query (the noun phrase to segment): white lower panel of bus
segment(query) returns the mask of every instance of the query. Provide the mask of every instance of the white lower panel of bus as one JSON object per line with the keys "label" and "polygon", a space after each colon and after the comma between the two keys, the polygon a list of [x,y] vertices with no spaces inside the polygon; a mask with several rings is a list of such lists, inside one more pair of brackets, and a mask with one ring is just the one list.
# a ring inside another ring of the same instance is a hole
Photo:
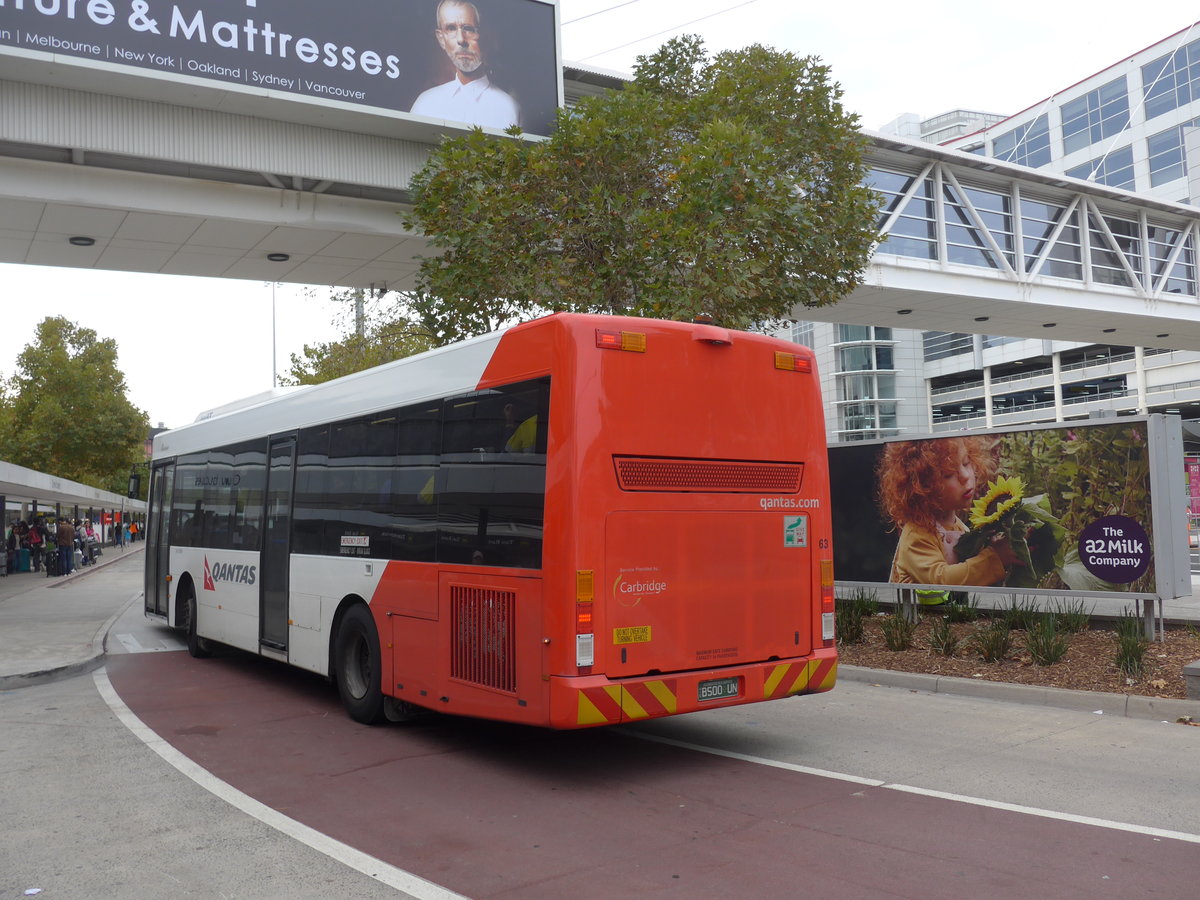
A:
{"label": "white lower panel of bus", "polygon": [[[179,591],[192,584],[198,603],[197,634],[252,653],[264,653],[260,643],[261,579],[259,553],[175,547],[171,553],[172,604],[177,603]],[[387,563],[375,560],[293,556],[289,568],[290,592],[287,605],[287,662],[323,675],[328,674],[330,629],[336,610],[344,598],[353,594],[369,602],[380,582]],[[282,657],[279,652],[265,652],[274,659]],[[171,621],[178,621],[173,607]]]}

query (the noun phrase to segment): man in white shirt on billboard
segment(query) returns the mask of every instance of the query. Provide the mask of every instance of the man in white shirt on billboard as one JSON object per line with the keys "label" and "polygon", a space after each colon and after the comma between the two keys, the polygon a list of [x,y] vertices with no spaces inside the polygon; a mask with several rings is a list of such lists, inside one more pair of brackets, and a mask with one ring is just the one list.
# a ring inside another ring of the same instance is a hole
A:
{"label": "man in white shirt on billboard", "polygon": [[453,120],[502,130],[520,122],[520,108],[510,95],[491,84],[486,72],[485,57],[480,38],[480,14],[475,4],[464,0],[442,0],[437,7],[437,21],[436,38],[456,69],[455,77],[447,83],[428,89],[418,96],[411,109],[411,113],[434,118]]}

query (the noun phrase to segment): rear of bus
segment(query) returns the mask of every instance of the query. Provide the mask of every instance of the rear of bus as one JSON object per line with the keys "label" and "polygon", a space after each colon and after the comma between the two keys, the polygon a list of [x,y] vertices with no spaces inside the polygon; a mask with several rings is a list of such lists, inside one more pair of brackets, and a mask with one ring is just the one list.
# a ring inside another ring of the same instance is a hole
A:
{"label": "rear of bus", "polygon": [[705,325],[595,316],[555,316],[555,377],[551,385],[550,453],[546,488],[543,613],[546,635],[549,724],[562,729],[611,724],[828,690],[834,685],[833,582],[827,458],[819,385],[811,351],[786,341]]}

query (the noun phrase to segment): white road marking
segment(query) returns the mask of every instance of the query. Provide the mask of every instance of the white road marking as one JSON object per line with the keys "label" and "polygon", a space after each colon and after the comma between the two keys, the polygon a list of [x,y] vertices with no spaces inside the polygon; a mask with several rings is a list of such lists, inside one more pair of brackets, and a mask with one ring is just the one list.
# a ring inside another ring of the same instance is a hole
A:
{"label": "white road marking", "polygon": [[407,893],[417,900],[469,900],[463,896],[362,852],[282,814],[227,784],[182,754],[143,723],[123,702],[112,686],[105,669],[101,667],[92,674],[99,692],[114,713],[129,730],[170,765],[200,786],[247,814],[321,853],[389,886]]}
{"label": "white road marking", "polygon": [[186,643],[176,638],[168,636],[160,638],[157,646],[143,646],[134,635],[127,633],[114,635],[128,653],[149,653],[169,651],[180,651],[186,649]]}
{"label": "white road marking", "polygon": [[125,649],[129,653],[136,653],[147,652],[132,634],[125,633],[116,635],[117,640]]}
{"label": "white road marking", "polygon": [[1061,812],[899,784],[797,765],[648,734],[622,729],[622,734],[639,739],[687,749],[708,754],[852,783],[919,795],[1051,819],[1106,828],[1160,838],[1200,843],[1200,834],[1181,832]]}

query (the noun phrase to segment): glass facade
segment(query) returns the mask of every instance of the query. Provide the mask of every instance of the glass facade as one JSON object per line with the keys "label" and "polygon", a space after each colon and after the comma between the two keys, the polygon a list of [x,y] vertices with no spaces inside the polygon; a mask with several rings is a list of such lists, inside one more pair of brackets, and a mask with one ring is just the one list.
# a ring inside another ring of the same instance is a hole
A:
{"label": "glass facade", "polygon": [[1194,119],[1190,121],[1147,137],[1147,149],[1151,187],[1157,186],[1186,176],[1187,172],[1183,132],[1187,128],[1200,126],[1200,119]]}
{"label": "glass facade", "polygon": [[1191,43],[1173,52],[1160,57],[1141,67],[1146,120],[1149,120],[1200,98],[1200,40]]}
{"label": "glass facade", "polygon": [[1017,343],[1025,340],[1025,338],[1004,336],[984,335],[982,345],[984,349],[1000,346],[1011,343]]}
{"label": "glass facade", "polygon": [[905,197],[912,188],[917,177],[875,168],[868,171],[867,186],[874,188],[883,198],[878,225],[881,229],[897,209],[902,210],[879,247],[879,251],[909,257],[928,259],[937,259],[937,230],[935,214],[935,197],[933,181],[927,178],[916,187],[907,203],[903,203]]}
{"label": "glass facade", "polygon": [[814,326],[813,322],[798,321],[791,324],[791,340],[796,343],[815,350]]}
{"label": "glass facade", "polygon": [[[1151,272],[1156,289],[1160,284],[1166,292],[1195,296],[1197,288],[1196,281],[1195,250],[1191,234],[1182,235],[1180,231],[1151,225],[1148,229],[1148,238]],[[1172,265],[1170,260],[1182,236],[1185,242]]]}
{"label": "glass facade", "polygon": [[1023,245],[1026,272],[1080,280],[1082,276],[1080,233],[1077,210],[1072,212],[1063,226],[1052,246],[1048,246],[1060,222],[1067,214],[1067,207],[1026,198],[1021,199]]}
{"label": "glass facade", "polygon": [[935,331],[928,331],[923,333],[923,348],[924,360],[928,362],[964,354],[971,353],[973,349],[972,335],[963,333],[954,333]]}
{"label": "glass facade", "polygon": [[1089,213],[1088,220],[1092,278],[1094,282],[1132,287],[1133,283],[1129,272],[1122,263],[1121,256],[1133,271],[1134,276],[1140,281],[1142,272],[1142,263],[1140,251],[1140,229],[1137,222],[1109,216],[1103,217],[1103,226],[1094,214]]}
{"label": "glass facade", "polygon": [[1129,110],[1128,95],[1125,76],[1114,80],[1072,101],[1065,103],[1061,109],[1062,133],[1064,153],[1069,154],[1122,132],[1129,125]]}
{"label": "glass facade", "polygon": [[1135,179],[1132,146],[1125,146],[1112,151],[1104,156],[1065,170],[1068,176],[1093,181],[1113,187],[1131,190],[1135,189]]}
{"label": "glass facade", "polygon": [[897,434],[897,408],[892,333],[890,327],[838,324],[836,328],[837,347],[837,375],[838,432],[840,440],[864,440]]}
{"label": "glass facade", "polygon": [[992,155],[998,159],[1032,167],[1040,167],[1049,165],[1052,159],[1048,115],[1044,114],[1029,122],[994,138],[992,146]]}
{"label": "glass facade", "polygon": [[1010,266],[1014,265],[1014,243],[1010,196],[996,192],[963,186],[960,193],[952,184],[943,184],[946,222],[947,261],[993,268],[1002,268],[996,254],[975,223],[976,215],[998,246]]}

